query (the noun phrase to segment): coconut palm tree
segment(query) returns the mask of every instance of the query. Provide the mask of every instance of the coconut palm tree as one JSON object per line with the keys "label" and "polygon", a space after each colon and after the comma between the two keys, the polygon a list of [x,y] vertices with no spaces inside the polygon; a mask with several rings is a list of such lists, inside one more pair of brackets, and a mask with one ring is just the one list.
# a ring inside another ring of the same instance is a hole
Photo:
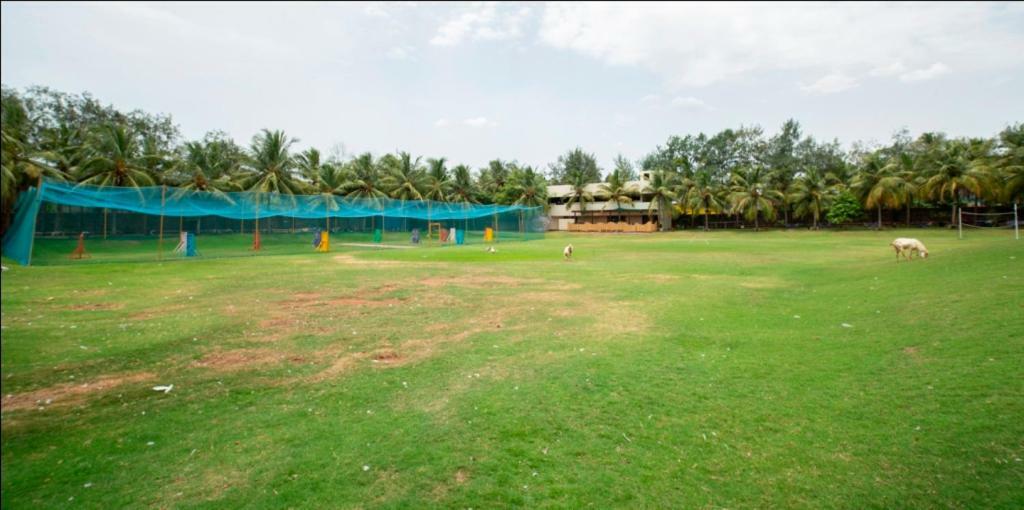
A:
{"label": "coconut palm tree", "polygon": [[[387,194],[381,187],[380,166],[376,164],[371,153],[367,152],[358,156],[351,161],[340,191],[348,198],[358,199],[370,207],[382,208],[382,201],[387,198]],[[375,215],[371,215],[371,228],[375,229]]]}
{"label": "coconut palm tree", "polygon": [[430,228],[433,204],[435,202],[445,202],[447,199],[451,190],[451,181],[446,166],[446,158],[443,157],[439,158],[431,158],[427,160],[427,171],[424,182],[423,195],[427,202],[428,239],[430,235]]}
{"label": "coconut palm tree", "polygon": [[40,145],[41,153],[63,177],[68,178],[77,174],[81,165],[87,159],[86,142],[80,129],[61,124],[61,125],[43,132]]}
{"label": "coconut palm tree", "polygon": [[1004,200],[1018,204],[1024,196],[1024,122],[1007,128],[999,134],[999,143],[1002,154],[998,160],[1002,180]]}
{"label": "coconut palm tree", "polygon": [[186,180],[178,181],[176,194],[184,194],[189,191],[206,191],[227,198],[224,192],[241,190],[239,186],[231,178],[237,166],[232,162],[223,160],[212,146],[196,141],[191,141],[184,144],[184,156],[176,167],[177,171],[186,175]]}
{"label": "coconut palm tree", "polygon": [[961,140],[955,140],[948,143],[946,151],[936,160],[937,165],[932,174],[926,178],[923,188],[924,194],[931,198],[939,200],[948,200],[952,203],[951,226],[958,222],[956,212],[965,190],[977,196],[982,196],[991,190],[992,176],[987,162],[982,155],[988,151],[987,147],[972,147],[971,143]]}
{"label": "coconut palm tree", "polygon": [[5,98],[0,119],[0,136],[2,140],[0,153],[2,161],[0,165],[0,194],[6,207],[13,208],[14,199],[19,189],[35,184],[44,176],[64,181],[68,176],[58,168],[49,164],[47,160],[53,159],[49,151],[37,151],[30,142],[31,122],[23,105],[16,97]]}
{"label": "coconut palm tree", "polygon": [[446,166],[446,158],[432,158],[427,160],[427,171],[423,193],[424,198],[428,200],[443,202],[447,199],[451,185],[451,181]]}
{"label": "coconut palm tree", "polygon": [[79,182],[83,184],[95,184],[101,186],[128,186],[137,188],[143,185],[153,185],[155,181],[147,167],[147,163],[136,138],[124,125],[105,125],[95,133],[88,150],[89,156],[80,167]]}
{"label": "coconut palm tree", "polygon": [[547,207],[547,182],[545,178],[531,167],[527,167],[518,172],[514,172],[510,177],[509,185],[513,190],[513,204],[528,207]]}
{"label": "coconut palm tree", "polygon": [[762,215],[769,221],[776,219],[776,206],[782,202],[783,194],[770,186],[770,174],[761,167],[757,166],[735,171],[732,176],[729,198],[732,204],[733,212],[744,215],[748,221],[753,220],[755,224],[755,231],[759,231],[759,219]]}
{"label": "coconut palm tree", "polygon": [[872,153],[865,157],[862,164],[855,173],[849,187],[860,200],[866,209],[877,209],[877,230],[882,228],[882,219],[881,212],[883,208],[895,208],[901,205],[901,196],[896,187],[897,181],[886,177],[891,177],[890,168],[880,154]]}
{"label": "coconut palm tree", "polygon": [[296,167],[303,178],[309,181],[313,190],[319,189],[318,182],[322,169],[321,152],[315,148],[310,148],[298,154],[295,158]]}
{"label": "coconut palm tree", "polygon": [[788,203],[794,206],[794,214],[798,217],[813,216],[813,229],[818,230],[818,223],[821,217],[838,194],[839,188],[839,181],[833,174],[820,171],[816,168],[812,168],[798,175],[790,187],[791,191],[788,197]]}
{"label": "coconut palm tree", "polygon": [[401,200],[403,212],[403,231],[407,226],[407,218],[404,211],[407,200],[423,200],[422,190],[425,186],[425,178],[419,163],[420,157],[413,159],[409,153],[403,151],[399,153],[396,165],[390,169],[384,179],[384,183],[390,190],[391,197]]}
{"label": "coconut palm tree", "polygon": [[708,171],[703,171],[696,173],[693,181],[693,185],[688,191],[684,198],[686,207],[692,211],[702,209],[705,221],[704,226],[705,231],[709,230],[709,214],[711,211],[720,212],[724,210],[726,205],[721,196],[721,190]]}
{"label": "coconut palm tree", "polygon": [[460,164],[452,169],[453,177],[450,188],[449,201],[466,204],[479,203],[476,197],[476,190],[474,186],[470,169],[465,165]]}
{"label": "coconut palm tree", "polygon": [[585,212],[587,204],[594,202],[594,197],[592,193],[586,189],[588,183],[585,174],[581,172],[573,172],[567,176],[571,189],[566,206],[566,210],[571,210],[573,205],[578,205],[581,217]]}
{"label": "coconut palm tree", "polygon": [[[451,185],[450,201],[462,204],[464,215],[466,210],[470,204],[479,203],[477,198],[478,190],[474,184],[470,169],[465,165],[460,164],[453,169],[453,179]],[[465,219],[464,228],[468,227],[468,218]]]}
{"label": "coconut palm tree", "polygon": [[260,192],[274,192],[286,195],[301,193],[302,189],[301,183],[296,180],[292,171],[295,167],[295,159],[290,153],[288,149],[299,140],[287,136],[283,131],[272,131],[264,129],[261,133],[253,137],[247,157],[243,167],[246,173],[239,182],[244,189]]}
{"label": "coconut palm tree", "polygon": [[[79,183],[118,187],[130,187],[136,189],[141,200],[144,195],[137,189],[143,185],[153,185],[156,181],[150,172],[149,161],[142,153],[136,137],[124,125],[107,125],[100,127],[94,134],[87,150],[89,155],[79,168]],[[104,216],[103,239],[107,238],[107,220],[108,210],[104,208]],[[111,231],[116,233],[116,222],[117,216],[115,213]]]}
{"label": "coconut palm tree", "polygon": [[[282,130],[272,131],[265,129],[252,139],[238,184],[244,189],[256,192],[256,203],[257,217],[255,223],[255,231],[259,230],[258,210],[260,209],[264,193],[275,193],[270,199],[285,197],[294,204],[294,195],[303,191],[303,184],[296,179],[293,170],[295,166],[295,159],[290,153],[289,148],[299,140],[287,136]],[[268,228],[272,228],[273,216],[268,221]]]}
{"label": "coconut palm tree", "polygon": [[677,200],[680,176],[674,172],[663,170],[657,170],[652,175],[650,180],[640,192],[651,197],[648,211],[653,212],[656,208],[661,231],[671,230],[673,200]]}
{"label": "coconut palm tree", "polygon": [[609,175],[607,182],[600,184],[598,192],[602,197],[606,199],[605,210],[613,203],[616,211],[620,211],[623,204],[627,204],[631,206],[633,203],[633,195],[637,192],[628,183],[620,171],[616,170]]}
{"label": "coconut palm tree", "polygon": [[906,208],[906,226],[910,227],[911,215],[911,207],[920,190],[923,181],[917,173],[918,162],[914,155],[904,152],[889,161],[886,168],[888,176],[883,177],[883,187],[891,190],[897,198]]}
{"label": "coconut palm tree", "polygon": [[[507,187],[511,192],[512,204],[527,207],[547,207],[547,183],[545,178],[531,167],[527,167],[521,170],[514,171],[510,177]],[[520,210],[519,223],[521,231],[525,231],[525,224],[522,210]]]}

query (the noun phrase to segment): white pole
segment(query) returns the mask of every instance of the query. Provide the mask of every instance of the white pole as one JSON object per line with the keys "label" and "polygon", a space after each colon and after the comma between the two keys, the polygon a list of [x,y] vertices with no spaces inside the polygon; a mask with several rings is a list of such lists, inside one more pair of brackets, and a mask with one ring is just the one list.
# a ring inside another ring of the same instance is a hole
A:
{"label": "white pole", "polygon": [[1015,236],[1015,240],[1020,240],[1019,231],[1019,227],[1018,214],[1017,205],[1018,204],[1014,203],[1014,224]]}
{"label": "white pole", "polygon": [[962,239],[962,208],[958,208],[958,239]]}

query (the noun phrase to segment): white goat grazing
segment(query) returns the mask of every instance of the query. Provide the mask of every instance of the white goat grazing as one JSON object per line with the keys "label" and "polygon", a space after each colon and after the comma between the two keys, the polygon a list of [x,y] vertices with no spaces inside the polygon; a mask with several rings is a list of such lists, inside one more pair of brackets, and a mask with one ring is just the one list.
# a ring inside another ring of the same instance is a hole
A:
{"label": "white goat grazing", "polygon": [[570,260],[572,256],[573,252],[573,246],[570,244],[564,248],[563,252],[564,260]]}
{"label": "white goat grazing", "polygon": [[923,243],[916,239],[912,238],[897,238],[889,244],[895,249],[897,262],[899,262],[900,256],[901,254],[909,261],[911,261],[914,253],[916,251],[921,258],[928,258],[928,251]]}

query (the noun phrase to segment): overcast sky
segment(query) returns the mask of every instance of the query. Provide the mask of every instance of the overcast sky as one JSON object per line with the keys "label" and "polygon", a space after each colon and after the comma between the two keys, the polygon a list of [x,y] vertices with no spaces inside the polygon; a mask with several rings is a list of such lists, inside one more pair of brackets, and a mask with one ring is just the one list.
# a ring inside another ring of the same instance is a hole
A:
{"label": "overcast sky", "polygon": [[320,4],[2,3],[2,82],[9,86],[44,85],[67,92],[89,92],[115,107],[171,114],[186,137],[199,137],[208,130],[223,129],[244,145],[262,128],[280,129],[326,152],[342,143],[348,153],[403,150],[478,167],[496,157],[544,167],[575,145],[597,154],[606,169],[617,152],[635,160],[672,136],[756,124],[772,133],[790,116],[801,122],[805,132],[824,139],[884,141],[904,126],[914,135],[935,129],[956,136],[991,136],[1010,123],[1024,121],[1024,3],[844,4],[626,4],[404,3]]}

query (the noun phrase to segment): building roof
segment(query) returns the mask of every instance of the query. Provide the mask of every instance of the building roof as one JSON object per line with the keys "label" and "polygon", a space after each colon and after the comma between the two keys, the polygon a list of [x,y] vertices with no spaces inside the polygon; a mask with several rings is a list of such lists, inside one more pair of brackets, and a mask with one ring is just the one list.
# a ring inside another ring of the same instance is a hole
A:
{"label": "building roof", "polygon": [[[563,198],[571,196],[573,189],[572,185],[549,185],[547,188],[547,194],[549,199],[554,198]],[[627,188],[634,190],[634,192],[638,192],[646,186],[647,181],[642,180],[628,181],[626,184]],[[604,183],[589,183],[585,186],[585,190],[591,193],[597,198],[601,191],[600,185]]]}

